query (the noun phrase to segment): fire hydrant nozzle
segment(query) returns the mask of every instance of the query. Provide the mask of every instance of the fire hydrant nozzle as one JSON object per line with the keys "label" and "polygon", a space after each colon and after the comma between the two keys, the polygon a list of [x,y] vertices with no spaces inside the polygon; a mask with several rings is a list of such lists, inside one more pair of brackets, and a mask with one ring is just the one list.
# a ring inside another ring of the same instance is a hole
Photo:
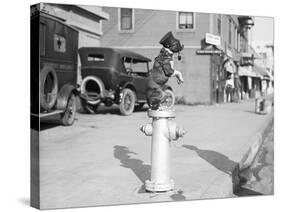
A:
{"label": "fire hydrant nozzle", "polygon": [[177,128],[176,131],[177,136],[179,137],[183,137],[186,133],[184,129],[182,128]]}
{"label": "fire hydrant nozzle", "polygon": [[147,124],[142,126],[140,130],[147,136],[152,136],[151,151],[151,179],[145,182],[145,186],[146,190],[154,192],[163,191],[168,191],[174,189],[174,182],[170,178],[170,141],[175,140],[179,138],[184,136],[185,132],[183,128],[177,127],[175,123],[170,120],[175,117],[175,112],[172,110],[156,111],[158,110],[148,110],[148,116],[152,119],[152,123]]}
{"label": "fire hydrant nozzle", "polygon": [[153,128],[151,123],[148,123],[148,124],[141,126],[140,130],[147,136],[151,136],[152,134]]}

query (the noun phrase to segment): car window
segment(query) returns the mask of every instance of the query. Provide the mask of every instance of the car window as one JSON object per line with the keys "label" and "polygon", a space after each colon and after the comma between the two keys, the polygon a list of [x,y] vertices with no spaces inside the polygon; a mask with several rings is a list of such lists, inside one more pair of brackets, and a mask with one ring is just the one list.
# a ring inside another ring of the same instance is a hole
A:
{"label": "car window", "polygon": [[134,73],[146,73],[148,72],[147,67],[147,63],[145,62],[137,62],[133,63],[131,58],[125,58],[124,56],[123,61],[123,63],[125,67],[126,70],[129,70]]}
{"label": "car window", "polygon": [[100,62],[104,61],[104,55],[100,54],[89,54],[87,58],[88,61],[96,62]]}
{"label": "car window", "polygon": [[147,63],[143,63],[139,62],[140,63],[132,63],[132,66],[133,72],[140,73],[145,73],[149,72],[147,70]]}
{"label": "car window", "polygon": [[123,62],[125,69],[132,68],[132,64],[128,58],[123,58]]}

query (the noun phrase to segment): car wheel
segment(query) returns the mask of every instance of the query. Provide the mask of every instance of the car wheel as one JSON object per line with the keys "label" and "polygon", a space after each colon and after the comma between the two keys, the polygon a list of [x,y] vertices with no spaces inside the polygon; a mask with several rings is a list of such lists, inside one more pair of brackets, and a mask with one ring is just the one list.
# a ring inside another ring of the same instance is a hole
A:
{"label": "car wheel", "polygon": [[97,110],[99,105],[98,104],[96,105],[92,105],[90,104],[85,100],[81,98],[81,105],[84,111],[89,114],[93,114],[96,113],[96,109]]}
{"label": "car wheel", "polygon": [[119,106],[120,110],[120,113],[123,115],[131,115],[133,112],[135,105],[135,103],[136,99],[135,94],[132,90],[125,88],[122,92],[122,98],[121,102]]}
{"label": "car wheel", "polygon": [[40,106],[45,110],[49,110],[54,106],[57,99],[58,91],[58,81],[56,73],[54,69],[48,66],[45,66],[40,73]]}
{"label": "car wheel", "polygon": [[166,89],[165,92],[166,97],[165,98],[165,102],[160,104],[162,105],[161,106],[168,108],[172,108],[174,106],[175,102],[175,96],[173,91],[169,89]]}
{"label": "car wheel", "polygon": [[71,94],[68,100],[66,109],[62,115],[61,116],[61,120],[63,125],[68,126],[72,125],[74,122],[76,111],[76,98],[74,94]]}

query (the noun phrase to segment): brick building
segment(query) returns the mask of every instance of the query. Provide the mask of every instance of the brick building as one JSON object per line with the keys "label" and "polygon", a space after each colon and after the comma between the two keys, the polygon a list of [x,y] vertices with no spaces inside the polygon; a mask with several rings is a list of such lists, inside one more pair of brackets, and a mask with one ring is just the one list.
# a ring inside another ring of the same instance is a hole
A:
{"label": "brick building", "polygon": [[251,17],[241,17],[233,15],[227,15],[200,13],[173,11],[167,11],[140,9],[123,8],[103,7],[103,10],[110,15],[109,19],[102,22],[103,35],[101,41],[101,46],[130,49],[153,59],[158,54],[161,47],[159,41],[166,32],[172,31],[176,38],[178,38],[185,47],[183,51],[183,59],[180,61],[175,60],[175,68],[183,73],[185,83],[179,87],[174,79],[168,82],[173,86],[177,98],[182,100],[188,104],[211,104],[225,102],[225,81],[227,72],[234,72],[238,74],[238,65],[244,65],[242,76],[247,78],[251,77],[252,71],[247,69],[247,61],[252,60],[252,57],[241,59],[241,52],[251,54],[247,39],[249,30],[253,23]]}

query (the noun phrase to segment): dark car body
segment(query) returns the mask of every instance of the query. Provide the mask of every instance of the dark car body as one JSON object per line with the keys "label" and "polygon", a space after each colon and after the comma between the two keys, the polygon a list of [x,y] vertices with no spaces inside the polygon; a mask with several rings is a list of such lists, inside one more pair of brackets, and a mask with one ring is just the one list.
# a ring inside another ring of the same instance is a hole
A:
{"label": "dark car body", "polygon": [[64,85],[69,84],[76,86],[77,82],[77,66],[78,36],[78,31],[72,27],[61,21],[41,12],[40,19],[40,57],[40,70],[47,65],[54,67],[58,78],[58,89],[60,90]]}
{"label": "dark car body", "polygon": [[[122,97],[122,90],[127,88],[133,91],[135,95],[135,103],[146,103],[146,98],[147,84],[149,76],[149,65],[150,59],[134,52],[128,50],[100,47],[84,47],[79,49],[79,53],[81,61],[81,74],[82,78],[81,89],[81,95],[83,99],[94,105],[102,102],[109,106],[114,103],[119,104]],[[94,92],[94,96],[90,95]],[[92,86],[89,84],[92,83]]]}

